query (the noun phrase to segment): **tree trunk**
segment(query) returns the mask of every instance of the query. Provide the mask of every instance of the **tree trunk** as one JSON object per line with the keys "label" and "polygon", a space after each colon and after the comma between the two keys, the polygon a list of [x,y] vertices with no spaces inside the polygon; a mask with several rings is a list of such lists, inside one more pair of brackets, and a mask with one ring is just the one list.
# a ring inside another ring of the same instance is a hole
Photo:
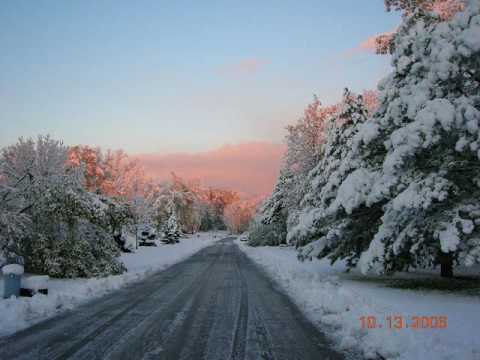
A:
{"label": "tree trunk", "polygon": [[69,246],[73,246],[76,240],[76,227],[77,223],[76,219],[72,218],[71,218],[67,220],[67,226],[68,232],[67,234]]}
{"label": "tree trunk", "polygon": [[441,277],[452,278],[453,276],[453,257],[452,253],[446,253],[440,252],[439,259],[440,264],[441,268]]}

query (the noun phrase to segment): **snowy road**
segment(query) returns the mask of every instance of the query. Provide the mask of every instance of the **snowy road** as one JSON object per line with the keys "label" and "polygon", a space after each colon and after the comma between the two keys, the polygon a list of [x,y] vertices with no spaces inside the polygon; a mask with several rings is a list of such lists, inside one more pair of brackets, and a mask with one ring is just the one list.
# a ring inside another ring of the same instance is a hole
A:
{"label": "snowy road", "polygon": [[215,360],[238,359],[299,359],[303,360],[342,359],[340,355],[331,350],[327,340],[314,326],[308,323],[288,298],[277,290],[274,285],[238,248],[231,239],[225,239],[210,247],[204,249],[188,259],[150,277],[144,281],[125,288],[6,338],[0,339],[0,359],[210,359]]}

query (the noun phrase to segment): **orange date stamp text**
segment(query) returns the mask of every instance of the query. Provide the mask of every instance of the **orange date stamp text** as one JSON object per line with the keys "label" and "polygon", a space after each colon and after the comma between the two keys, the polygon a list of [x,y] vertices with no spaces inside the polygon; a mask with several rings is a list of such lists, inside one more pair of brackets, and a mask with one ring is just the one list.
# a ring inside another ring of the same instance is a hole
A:
{"label": "orange date stamp text", "polygon": [[446,329],[448,326],[448,316],[414,316],[390,315],[383,318],[371,315],[360,317],[360,321],[362,329],[390,329],[394,330],[411,329]]}

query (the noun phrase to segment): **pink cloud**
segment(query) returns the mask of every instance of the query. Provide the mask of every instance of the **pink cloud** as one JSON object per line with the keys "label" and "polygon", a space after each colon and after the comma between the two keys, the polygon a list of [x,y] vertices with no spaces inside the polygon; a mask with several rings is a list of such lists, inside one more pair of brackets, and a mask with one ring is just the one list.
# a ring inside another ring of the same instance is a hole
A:
{"label": "pink cloud", "polygon": [[359,45],[358,50],[363,51],[361,50],[366,51],[375,52],[376,46],[376,40],[378,36],[379,35],[375,35],[375,36],[370,37],[364,41]]}
{"label": "pink cloud", "polygon": [[249,59],[244,59],[236,63],[231,64],[223,66],[219,69],[221,73],[227,74],[238,75],[252,75],[256,74],[267,65],[271,62],[269,60],[254,58],[247,58]]}
{"label": "pink cloud", "polygon": [[380,37],[381,36],[389,36],[395,33],[394,31],[389,31],[391,32],[386,32],[372,36],[368,38],[363,41],[356,47],[347,51],[344,53],[344,57],[349,58],[350,58],[359,53],[364,52],[368,52],[375,53],[377,48],[377,46],[376,39]]}
{"label": "pink cloud", "polygon": [[143,163],[148,176],[159,179],[167,179],[172,171],[182,178],[201,181],[202,185],[207,186],[226,188],[249,194],[267,194],[271,192],[275,183],[285,149],[285,145],[262,142],[252,142],[233,145],[226,145],[216,150],[194,153],[148,154],[138,156]]}

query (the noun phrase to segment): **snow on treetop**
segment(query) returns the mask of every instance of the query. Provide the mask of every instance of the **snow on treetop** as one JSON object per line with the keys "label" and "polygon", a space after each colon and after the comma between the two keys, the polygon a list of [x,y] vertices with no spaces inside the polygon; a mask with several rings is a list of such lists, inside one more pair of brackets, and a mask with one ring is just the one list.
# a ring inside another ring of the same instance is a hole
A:
{"label": "snow on treetop", "polygon": [[16,264],[8,264],[10,265],[5,265],[2,269],[3,274],[5,275],[12,274],[17,275],[21,275],[24,273],[24,269],[22,265]]}

